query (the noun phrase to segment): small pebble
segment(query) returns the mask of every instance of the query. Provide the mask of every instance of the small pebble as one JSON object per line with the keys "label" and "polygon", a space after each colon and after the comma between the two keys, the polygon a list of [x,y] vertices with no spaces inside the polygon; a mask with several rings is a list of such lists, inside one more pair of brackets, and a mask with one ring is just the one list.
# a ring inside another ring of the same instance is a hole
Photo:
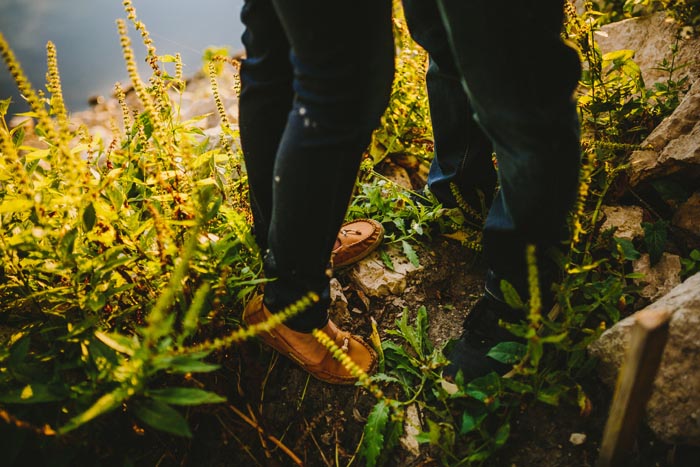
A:
{"label": "small pebble", "polygon": [[586,434],[582,433],[572,433],[569,439],[570,442],[574,445],[581,445],[585,442],[587,437]]}

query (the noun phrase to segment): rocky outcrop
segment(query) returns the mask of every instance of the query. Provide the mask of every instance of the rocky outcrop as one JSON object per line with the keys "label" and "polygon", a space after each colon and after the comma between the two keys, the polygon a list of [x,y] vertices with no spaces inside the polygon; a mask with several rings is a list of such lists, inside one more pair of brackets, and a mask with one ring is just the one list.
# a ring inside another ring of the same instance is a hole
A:
{"label": "rocky outcrop", "polygon": [[[680,26],[662,11],[649,16],[625,20],[603,26],[595,35],[597,44],[603,53],[626,49],[634,51],[634,61],[640,68],[646,87],[669,80],[669,73],[658,66],[665,60],[676,68],[670,77],[676,81],[686,78],[690,89],[674,113],[659,125],[642,144],[643,150],[634,151],[630,159],[629,179],[633,187],[652,180],[673,175],[686,180],[700,180],[700,36],[682,37]],[[676,53],[671,52],[674,45],[678,45]]]}
{"label": "rocky outcrop", "polygon": [[[667,309],[672,312],[669,331],[669,337],[663,355],[659,371],[654,382],[652,395],[647,405],[646,420],[649,426],[660,439],[668,443],[700,445],[700,272],[685,281],[662,298],[645,309],[660,312]],[[630,342],[631,332],[635,318],[635,314],[621,321],[604,333],[590,348],[590,352],[600,359],[599,371],[602,379],[613,386]]]}
{"label": "rocky outcrop", "polygon": [[657,179],[673,175],[683,180],[700,180],[700,80],[696,80],[692,87],[672,115],[666,118],[647,138],[641,145],[646,149],[635,151],[630,158],[630,184],[634,186]]}
{"label": "rocky outcrop", "polygon": [[[676,37],[679,32],[679,25],[668,17],[664,12],[659,12],[649,16],[624,20],[603,26],[595,36],[595,40],[603,53],[626,49],[635,51],[634,61],[640,68],[647,88],[655,83],[665,81],[668,77],[668,73],[658,69],[658,65],[666,58],[670,63],[672,58],[671,47],[676,41]],[[690,84],[700,78],[700,57],[697,53],[700,49],[700,37],[689,37],[685,39],[679,39],[678,50],[674,60],[676,65],[684,65],[673,73],[673,79],[678,80],[687,76]]]}
{"label": "rocky outcrop", "polygon": [[[646,87],[669,80],[669,72],[660,69],[659,64],[664,61],[673,62],[676,68],[671,75],[673,80],[687,79],[689,89],[674,112],[657,126],[642,143],[642,149],[632,152],[629,161],[628,177],[630,186],[640,192],[650,191],[651,184],[657,180],[668,179],[671,183],[687,188],[700,187],[700,36],[681,37],[681,28],[662,11],[651,16],[626,20],[604,26],[596,34],[596,42],[603,53],[626,49],[635,51],[634,60],[640,68]],[[635,271],[644,273],[645,278],[637,283],[642,286],[641,296],[653,300],[662,296],[678,284],[681,270],[680,257],[673,255],[665,254],[659,263],[651,266],[648,256],[642,256],[634,265]],[[674,241],[685,243],[679,250],[684,251],[700,246],[700,192],[687,199],[668,200],[668,207],[673,214]],[[615,237],[632,240],[644,237],[641,225],[645,213],[641,208],[605,206],[603,210],[605,219],[602,230],[615,227]],[[675,54],[671,51],[673,45],[678,45]]]}

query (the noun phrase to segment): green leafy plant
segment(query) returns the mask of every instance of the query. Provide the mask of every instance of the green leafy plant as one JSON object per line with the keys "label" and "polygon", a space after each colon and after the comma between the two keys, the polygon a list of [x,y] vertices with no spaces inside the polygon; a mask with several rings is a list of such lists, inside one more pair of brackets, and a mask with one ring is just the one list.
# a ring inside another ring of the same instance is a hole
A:
{"label": "green leafy plant", "polygon": [[683,268],[682,272],[682,276],[685,278],[689,277],[696,273],[700,272],[700,250],[694,249],[689,254],[688,258],[682,258],[681,261]]}
{"label": "green leafy plant", "polygon": [[[385,393],[393,397],[390,402],[382,401],[375,406],[365,431],[363,450],[369,465],[383,465],[404,432],[405,423],[411,424],[418,433],[415,437],[419,443],[434,451],[444,465],[463,465],[483,462],[507,442],[510,431],[508,412],[520,402],[524,393],[533,390],[530,386],[513,378],[501,378],[494,373],[471,381],[465,381],[459,374],[455,382],[448,382],[441,377],[442,368],[448,363],[441,348],[435,347],[428,338],[428,321],[426,308],[421,306],[413,316],[406,308],[396,323],[396,329],[386,332],[395,339],[382,342],[385,359],[383,367],[372,379],[377,383],[387,385]],[[514,363],[522,358],[522,347],[505,342],[492,349],[491,355],[500,361]]]}
{"label": "green leafy plant", "polygon": [[[385,244],[399,244],[401,251],[417,267],[419,262],[414,246],[435,232],[452,236],[475,250],[479,250],[479,228],[468,224],[460,209],[443,209],[432,194],[418,192],[401,187],[376,171],[375,167],[394,156],[416,159],[418,165],[427,165],[432,158],[433,144],[425,79],[428,61],[427,54],[410,38],[400,3],[394,1],[394,34],[397,51],[395,79],[389,104],[382,119],[382,124],[374,133],[360,172],[356,189],[347,217],[351,219],[369,217],[382,222],[387,232]],[[384,253],[383,258],[387,267],[394,269],[388,256]]]}
{"label": "green leafy plant", "polygon": [[379,163],[389,155],[396,154],[415,157],[423,161],[429,161],[432,150],[432,128],[429,117],[429,108],[427,94],[425,87],[425,75],[428,63],[427,53],[413,42],[408,31],[400,1],[393,0],[394,34],[397,53],[395,77],[388,107],[383,116],[381,125],[373,134],[368,153],[375,165]]}
{"label": "green leafy plant", "polygon": [[[138,74],[125,20],[118,21],[123,55],[138,105],[131,108],[120,84],[115,89],[123,112],[121,125],[113,123],[113,138],[109,145],[83,128],[71,129],[64,106],[55,48],[48,43],[48,99],[37,94],[26,79],[5,38],[0,35],[0,52],[31,108],[23,124],[10,129],[5,122],[8,100],[0,105],[1,180],[0,189],[0,325],[4,342],[0,360],[0,401],[3,415],[17,426],[43,426],[43,434],[66,434],[119,407],[126,406],[132,415],[151,427],[184,437],[192,435],[185,418],[175,407],[222,402],[224,398],[204,389],[184,385],[183,375],[214,371],[219,367],[205,360],[212,352],[254,335],[255,330],[239,330],[227,311],[240,305],[262,281],[260,256],[250,231],[250,213],[246,199],[246,181],[240,170],[241,155],[229,143],[237,136],[227,120],[216,89],[215,67],[210,67],[213,92],[222,117],[222,139],[213,143],[191,122],[181,121],[168,93],[182,94],[185,88],[178,56],[158,56],[145,26],[138,19],[130,1],[123,2],[130,22],[143,38],[152,75],[147,85]],[[310,303],[311,296],[277,317],[268,327],[298,312]],[[161,64],[175,62],[175,76],[167,74]],[[221,321],[229,322],[234,329],[221,329]]]}

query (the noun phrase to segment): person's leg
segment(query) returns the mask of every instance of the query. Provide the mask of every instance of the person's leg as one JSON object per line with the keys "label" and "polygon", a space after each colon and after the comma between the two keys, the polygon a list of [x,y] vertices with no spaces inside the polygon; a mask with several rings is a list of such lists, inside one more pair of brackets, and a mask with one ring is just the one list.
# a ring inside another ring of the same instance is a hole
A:
{"label": "person's leg", "polygon": [[[249,177],[250,199],[254,215],[256,240],[263,253],[267,248],[267,240],[272,208],[272,185],[273,169],[280,142],[293,101],[293,70],[290,61],[290,44],[270,0],[247,1],[242,10],[242,21],[247,26],[242,38],[248,56],[242,61],[241,72],[243,84],[239,101],[241,142]],[[383,231],[381,224],[368,220],[358,220],[349,224],[351,232],[361,231],[350,238],[343,228],[338,234],[336,244],[342,251],[336,252],[342,266],[354,264],[376,248],[383,238]],[[352,244],[352,248],[348,248],[348,243]]]}
{"label": "person's leg", "polygon": [[567,214],[576,197],[580,157],[578,118],[572,96],[581,71],[578,55],[562,42],[560,34],[563,18],[563,0],[437,0],[459,69],[477,121],[493,143],[498,163],[499,191],[488,214],[484,231],[485,258],[489,268],[484,295],[470,312],[465,323],[465,331],[449,353],[450,364],[443,373],[453,378],[459,369],[468,380],[492,371],[503,372],[509,368],[486,356],[489,349],[499,341],[516,339],[498,325],[499,320],[516,321],[524,319],[524,312],[510,308],[504,303],[499,283],[505,279],[514,286],[524,300],[529,299],[525,253],[526,244],[537,246],[541,290],[545,307],[552,304],[551,286],[556,268],[546,257],[547,250],[562,248]]}
{"label": "person's leg", "polygon": [[279,311],[311,290],[323,298],[314,308],[289,322],[289,327],[302,332],[323,326],[327,319],[329,274],[328,267],[331,252],[347,209],[363,152],[388,102],[393,74],[393,46],[389,0],[365,0],[339,4],[323,0],[285,1],[279,0],[272,2],[291,46],[291,61],[294,71],[293,85],[295,96],[277,152],[272,178],[272,209],[265,266],[266,276],[276,279],[265,287],[265,304],[272,311]]}
{"label": "person's leg", "polygon": [[388,101],[393,75],[393,43],[391,31],[391,5],[389,0],[364,0],[345,5],[330,4],[324,0],[247,0],[242,15],[246,29],[244,43],[248,54],[242,69],[241,129],[252,198],[258,240],[265,248],[265,274],[272,281],[266,284],[264,295],[249,301],[242,318],[249,325],[259,324],[312,291],[322,298],[318,303],[289,321],[258,335],[269,345],[289,357],[318,379],[335,384],[353,384],[356,380],[309,331],[319,328],[362,369],[370,372],[376,361],[376,355],[362,339],[340,330],[328,319],[329,259],[350,199],[363,151]]}
{"label": "person's leg", "polygon": [[[500,189],[487,218],[484,233],[485,260],[493,272],[487,286],[497,297],[500,279],[508,280],[527,298],[525,247],[528,243],[536,245],[540,253],[559,245],[564,236],[566,216],[575,199],[580,161],[579,126],[572,94],[577,84],[581,68],[576,52],[564,44],[560,35],[563,18],[563,0],[526,0],[520,1],[490,0],[438,0],[457,63],[478,122],[493,142],[498,164]],[[542,283],[544,294],[548,292],[549,283]]]}
{"label": "person's leg", "polygon": [[456,207],[456,201],[452,193],[451,184],[455,184],[464,198],[476,211],[482,207],[482,198],[486,208],[490,206],[496,183],[496,173],[491,159],[492,149],[491,143],[474,120],[468,97],[462,86],[438,7],[434,0],[403,0],[404,12],[412,38],[430,54],[430,65],[426,76],[426,80],[435,144],[435,150],[428,177],[428,188],[445,207]]}
{"label": "person's leg", "polygon": [[240,75],[242,87],[239,102],[239,125],[241,142],[248,177],[251,205],[253,212],[256,240],[263,253],[267,248],[267,239],[272,210],[272,173],[280,142],[293,101],[293,70],[289,60],[290,46],[273,6],[271,0],[246,0],[241,12],[241,19],[246,28],[241,38],[247,53],[241,65]]}
{"label": "person's leg", "polygon": [[314,308],[288,324],[295,329],[307,331],[325,322],[328,300],[326,271],[330,255],[346,210],[362,154],[387,102],[393,74],[393,49],[388,1],[366,1],[340,12],[325,2],[280,2],[279,6],[268,0],[248,0],[243,7],[242,20],[246,27],[243,37],[247,55],[241,67],[240,132],[249,180],[257,241],[266,254],[266,276],[277,279],[266,287],[266,303],[271,310],[279,311],[309,291],[319,292],[323,300]]}

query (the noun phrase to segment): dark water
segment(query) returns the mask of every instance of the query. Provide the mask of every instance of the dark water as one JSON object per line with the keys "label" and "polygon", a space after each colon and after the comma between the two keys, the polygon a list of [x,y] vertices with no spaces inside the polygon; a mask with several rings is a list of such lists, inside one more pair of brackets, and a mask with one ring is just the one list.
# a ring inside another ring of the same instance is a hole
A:
{"label": "dark water", "polygon": [[[115,20],[126,17],[120,0],[0,0],[0,30],[10,44],[35,89],[45,87],[46,61],[45,43],[50,40],[56,45],[58,61],[64,96],[69,112],[79,111],[87,107],[89,96],[111,95],[115,81],[129,82],[123,60]],[[133,0],[139,19],[144,22],[153,39],[159,55],[180,53],[183,57],[185,76],[190,76],[200,68],[202,52],[207,46],[226,46],[233,52],[240,50],[242,29],[238,13],[244,0]],[[9,112],[25,111],[26,107],[18,93],[4,63],[0,67],[0,99],[12,98],[15,103]],[[144,78],[148,76],[148,66],[143,60],[145,53],[140,37],[130,25],[132,41],[137,57],[138,68]]]}

